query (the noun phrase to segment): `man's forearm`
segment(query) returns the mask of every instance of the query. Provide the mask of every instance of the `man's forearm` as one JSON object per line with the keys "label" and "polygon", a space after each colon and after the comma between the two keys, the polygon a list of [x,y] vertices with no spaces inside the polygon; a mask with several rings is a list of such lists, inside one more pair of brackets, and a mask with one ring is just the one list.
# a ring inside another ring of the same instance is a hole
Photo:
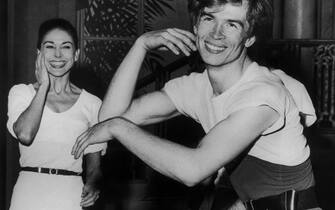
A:
{"label": "man's forearm", "polygon": [[131,103],[136,83],[141,66],[146,54],[146,50],[145,49],[139,40],[137,40],[130,50],[127,55],[122,62],[114,75],[112,80],[109,86],[101,107],[99,115],[99,122],[109,118],[122,115],[129,107]]}
{"label": "man's forearm", "polygon": [[110,123],[110,129],[112,136],[119,140],[127,148],[151,167],[163,174],[171,178],[190,186],[192,186],[203,180],[199,176],[200,173],[197,172],[197,167],[192,156],[194,153],[194,149],[186,147],[164,139],[154,136],[140,128],[131,122],[122,118],[113,118]]}

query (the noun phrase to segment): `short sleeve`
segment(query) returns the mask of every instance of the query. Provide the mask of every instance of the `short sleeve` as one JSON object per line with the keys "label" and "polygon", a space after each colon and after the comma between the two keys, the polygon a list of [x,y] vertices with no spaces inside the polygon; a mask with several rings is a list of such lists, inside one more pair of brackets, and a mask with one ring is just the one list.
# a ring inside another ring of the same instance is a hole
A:
{"label": "short sleeve", "polygon": [[310,126],[315,122],[317,118],[313,104],[308,92],[303,84],[297,80],[289,76],[284,72],[280,70],[273,70],[272,72],[278,76],[283,82],[285,86],[293,97],[294,100],[298,108],[301,115],[304,119],[303,121],[305,126],[309,127]]}
{"label": "short sleeve", "polygon": [[[98,113],[102,102],[101,101],[99,98],[93,95],[89,94],[90,97],[89,98],[87,102],[87,103],[89,107],[88,117],[89,119],[89,125],[90,127],[98,123]],[[90,145],[85,149],[84,154],[93,153],[101,151],[101,155],[105,155],[106,153],[107,147],[107,143],[102,143],[98,144]]]}
{"label": "short sleeve", "polygon": [[9,92],[8,97],[8,109],[7,116],[8,114],[7,128],[13,137],[17,138],[15,134],[13,129],[13,125],[21,114],[25,111],[30,104],[33,97],[33,95],[31,91],[29,86],[24,84],[20,84],[12,87]]}
{"label": "short sleeve", "polygon": [[229,109],[229,114],[246,108],[252,107],[263,106],[267,106],[271,108],[276,111],[279,115],[279,119],[270,127],[265,131],[264,130],[263,135],[269,134],[281,129],[285,125],[286,113],[288,102],[287,93],[284,87],[279,85],[263,84],[257,84],[251,87],[247,87],[239,93],[233,96],[232,102]]}
{"label": "short sleeve", "polygon": [[189,74],[191,75],[179,77],[171,80],[166,83],[162,90],[166,93],[173,103],[178,111],[182,114],[190,117],[197,121],[198,121],[197,112],[198,106],[200,102],[196,101],[201,99],[201,92],[203,81],[202,74],[196,73]]}

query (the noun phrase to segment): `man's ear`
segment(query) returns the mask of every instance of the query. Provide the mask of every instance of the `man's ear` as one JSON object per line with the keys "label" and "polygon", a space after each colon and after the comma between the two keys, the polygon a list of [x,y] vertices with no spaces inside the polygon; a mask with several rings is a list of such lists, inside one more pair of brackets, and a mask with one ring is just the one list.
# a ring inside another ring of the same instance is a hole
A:
{"label": "man's ear", "polygon": [[245,44],[244,44],[246,48],[250,47],[255,43],[256,39],[256,37],[254,36],[252,36],[248,38],[247,39],[245,42]]}
{"label": "man's ear", "polygon": [[193,25],[193,30],[194,34],[197,34],[198,29],[197,31],[197,25],[195,25],[197,24]]}
{"label": "man's ear", "polygon": [[79,59],[80,49],[77,49],[75,52],[74,60],[77,61]]}

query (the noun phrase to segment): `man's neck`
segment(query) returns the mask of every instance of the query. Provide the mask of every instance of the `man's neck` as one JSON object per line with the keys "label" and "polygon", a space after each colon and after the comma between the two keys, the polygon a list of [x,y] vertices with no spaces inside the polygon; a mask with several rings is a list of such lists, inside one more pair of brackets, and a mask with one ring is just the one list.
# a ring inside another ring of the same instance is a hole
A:
{"label": "man's neck", "polygon": [[207,66],[207,70],[209,79],[212,87],[214,95],[219,95],[228,89],[236,83],[241,78],[247,67],[251,64],[251,60],[248,56],[244,56],[244,57],[238,59],[232,62],[219,67],[209,66]]}

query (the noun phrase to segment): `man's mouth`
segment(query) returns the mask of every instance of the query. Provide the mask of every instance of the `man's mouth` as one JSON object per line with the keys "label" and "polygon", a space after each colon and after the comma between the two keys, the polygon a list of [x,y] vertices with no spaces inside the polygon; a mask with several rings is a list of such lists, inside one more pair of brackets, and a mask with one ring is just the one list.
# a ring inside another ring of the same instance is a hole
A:
{"label": "man's mouth", "polygon": [[212,44],[208,42],[205,42],[204,44],[206,49],[208,50],[206,51],[210,51],[209,52],[217,54],[222,52],[227,48],[224,46],[219,46]]}

